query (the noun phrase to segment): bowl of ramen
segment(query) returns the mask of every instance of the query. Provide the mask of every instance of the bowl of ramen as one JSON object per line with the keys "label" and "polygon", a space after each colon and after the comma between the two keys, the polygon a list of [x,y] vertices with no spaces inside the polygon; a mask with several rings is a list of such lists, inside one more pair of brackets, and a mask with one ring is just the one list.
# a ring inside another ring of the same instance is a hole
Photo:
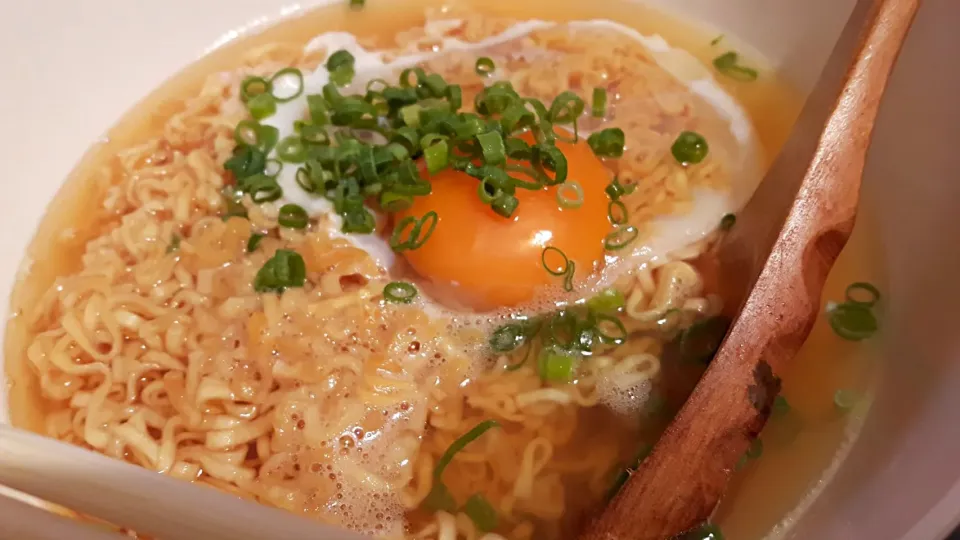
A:
{"label": "bowl of ramen", "polygon": [[[864,2],[776,2],[758,13],[750,2],[649,4],[616,0],[588,4],[574,0],[320,3],[291,8],[274,1],[244,7],[220,0],[199,6],[184,1],[144,3],[135,7],[63,8],[45,28],[79,44],[75,50],[39,45],[23,62],[51,67],[29,77],[38,95],[9,97],[7,104],[28,102],[8,114],[28,126],[7,144],[16,177],[32,180],[5,203],[4,283],[12,305],[5,334],[4,421],[141,467],[300,514],[329,525],[383,538],[574,539],[648,453],[705,370],[736,311],[712,267],[711,255],[783,146],[848,18]],[[863,481],[903,451],[888,437],[898,425],[905,441],[930,439],[920,428],[931,384],[950,364],[931,360],[907,390],[884,391],[879,366],[905,337],[933,335],[908,316],[934,295],[889,297],[899,283],[917,283],[916,268],[897,264],[911,247],[908,201],[936,195],[896,187],[874,164],[861,223],[826,286],[823,315],[784,380],[770,423],[741,461],[720,511],[693,538],[867,537],[844,522],[864,501],[896,508],[904,502]],[[890,468],[884,486],[913,475],[904,493],[925,495],[885,527],[911,528],[938,502],[943,506],[920,538],[934,538],[956,515],[947,492],[959,475]],[[898,126],[913,119],[894,80],[891,112],[881,121],[877,144],[897,155]],[[40,10],[19,6],[5,39],[20,40]],[[77,21],[102,11],[130,22],[103,33]],[[66,91],[43,77],[58,70],[63,79],[121,76]],[[860,469],[842,464],[850,452],[864,454]],[[902,228],[879,225],[882,214],[899,216]]]}

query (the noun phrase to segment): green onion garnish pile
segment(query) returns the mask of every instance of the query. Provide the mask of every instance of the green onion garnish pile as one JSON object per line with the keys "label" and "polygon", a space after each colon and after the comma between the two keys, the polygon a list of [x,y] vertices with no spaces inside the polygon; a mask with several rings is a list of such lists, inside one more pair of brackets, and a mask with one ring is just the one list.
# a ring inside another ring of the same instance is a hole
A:
{"label": "green onion garnish pile", "polygon": [[490,337],[489,346],[495,354],[507,354],[526,347],[526,352],[518,362],[507,367],[512,371],[526,364],[534,348],[539,348],[536,367],[543,381],[565,382],[570,380],[580,360],[593,354],[596,349],[606,346],[617,346],[624,343],[628,334],[624,325],[617,316],[625,306],[625,299],[622,293],[614,289],[608,289],[588,301],[585,306],[577,306],[535,318],[517,320],[499,327]]}
{"label": "green onion garnish pile", "polygon": [[[241,84],[241,96],[253,119],[240,122],[235,132],[236,150],[223,166],[235,176],[237,194],[249,193],[255,203],[274,201],[283,196],[275,175],[285,167],[295,167],[297,184],[305,191],[327,197],[344,220],[343,232],[370,233],[375,223],[365,203],[375,199],[386,212],[407,209],[413,198],[431,193],[428,176],[452,168],[477,179],[479,198],[501,216],[510,217],[518,206],[517,189],[535,190],[567,182],[567,161],[556,140],[577,140],[577,122],[584,112],[585,102],[573,92],[562,92],[548,105],[537,99],[520,96],[508,82],[496,82],[479,93],[474,100],[475,113],[462,111],[462,88],[417,67],[405,69],[394,84],[382,79],[370,80],[361,96],[344,94],[340,88],[353,82],[355,58],[346,50],[338,50],[325,63],[331,79],[319,93],[306,95],[308,117],[295,123],[296,134],[279,141],[276,129],[259,122],[274,115],[279,105],[303,94],[303,74],[294,68],[283,69],[269,78],[249,77]],[[615,127],[590,135],[589,144],[600,157],[617,157],[623,154],[624,135]],[[572,183],[558,197],[559,203],[571,209],[582,202],[582,189]],[[477,72],[487,76],[496,66],[486,56],[477,60]],[[372,131],[382,136],[381,143],[368,142],[357,134]],[[525,131],[533,134],[533,144],[520,137]],[[556,127],[563,126],[572,134],[565,137]]]}

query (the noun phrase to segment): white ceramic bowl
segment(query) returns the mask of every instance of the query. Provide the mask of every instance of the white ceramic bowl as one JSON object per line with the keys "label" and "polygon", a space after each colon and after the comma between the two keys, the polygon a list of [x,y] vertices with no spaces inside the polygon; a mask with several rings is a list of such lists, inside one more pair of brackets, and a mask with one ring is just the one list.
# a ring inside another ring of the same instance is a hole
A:
{"label": "white ceramic bowl", "polygon": [[[865,183],[864,205],[882,219],[875,225],[884,249],[876,262],[887,278],[889,305],[882,359],[909,373],[921,362],[929,377],[913,383],[897,376],[880,394],[862,437],[832,483],[796,524],[788,538],[849,539],[938,539],[955,523],[960,505],[960,426],[952,412],[960,409],[960,366],[949,361],[960,356],[960,284],[960,251],[956,247],[960,224],[960,184],[955,163],[960,130],[960,66],[952,56],[960,47],[960,36],[951,24],[960,14],[956,0],[927,0],[906,47],[882,112]],[[0,153],[6,189],[0,200],[0,222],[4,231],[0,253],[0,291],[7,300],[23,254],[45,207],[75,163],[128,108],[178,70],[224,41],[325,1],[291,4],[284,0],[86,0],[82,2],[9,0],[0,6],[0,46],[7,59],[0,94]],[[857,0],[658,0],[665,5],[732,32],[760,51],[805,93],[812,87]],[[0,384],[0,420],[7,414]]]}

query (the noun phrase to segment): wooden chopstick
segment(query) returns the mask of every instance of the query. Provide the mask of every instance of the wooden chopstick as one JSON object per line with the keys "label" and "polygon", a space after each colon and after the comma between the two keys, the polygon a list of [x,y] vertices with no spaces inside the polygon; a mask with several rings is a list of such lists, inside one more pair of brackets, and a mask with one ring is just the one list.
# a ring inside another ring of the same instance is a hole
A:
{"label": "wooden chopstick", "polygon": [[92,524],[85,524],[26,503],[0,492],[0,539],[5,540],[123,540],[128,537],[99,527]]}
{"label": "wooden chopstick", "polygon": [[[313,521],[287,512],[169,477],[61,442],[0,424],[0,484],[76,511],[164,540],[182,539],[225,540],[301,540],[305,538],[326,539],[363,540],[362,536]],[[62,536],[58,538],[82,538],[71,536]]]}

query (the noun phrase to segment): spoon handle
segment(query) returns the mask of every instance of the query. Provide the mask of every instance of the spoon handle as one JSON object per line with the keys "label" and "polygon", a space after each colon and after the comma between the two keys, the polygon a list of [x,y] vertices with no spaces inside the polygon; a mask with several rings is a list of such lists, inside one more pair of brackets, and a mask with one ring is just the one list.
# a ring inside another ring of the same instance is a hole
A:
{"label": "spoon handle", "polygon": [[719,352],[684,406],[658,442],[652,454],[645,459],[601,515],[580,538],[584,540],[663,540],[695,528],[713,513],[736,463],[765,424],[780,385],[775,373],[798,350],[815,322],[825,277],[848,238],[854,222],[865,160],[882,93],[920,0],[862,0],[869,3],[861,36],[839,92],[831,97],[832,106],[798,191],[755,285]]}

